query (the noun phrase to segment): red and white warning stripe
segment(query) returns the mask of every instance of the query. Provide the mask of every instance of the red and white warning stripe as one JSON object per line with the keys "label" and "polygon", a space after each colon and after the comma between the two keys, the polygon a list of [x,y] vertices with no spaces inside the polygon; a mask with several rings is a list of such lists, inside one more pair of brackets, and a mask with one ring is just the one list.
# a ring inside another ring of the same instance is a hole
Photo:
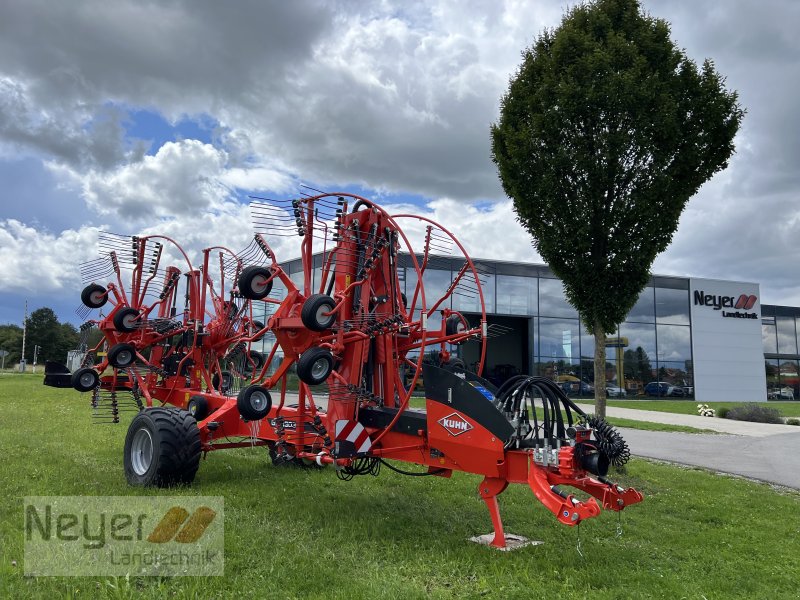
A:
{"label": "red and white warning stripe", "polygon": [[346,420],[336,420],[335,431],[335,441],[347,441],[353,444],[358,454],[365,453],[369,451],[371,447],[371,440],[366,430],[359,422]]}

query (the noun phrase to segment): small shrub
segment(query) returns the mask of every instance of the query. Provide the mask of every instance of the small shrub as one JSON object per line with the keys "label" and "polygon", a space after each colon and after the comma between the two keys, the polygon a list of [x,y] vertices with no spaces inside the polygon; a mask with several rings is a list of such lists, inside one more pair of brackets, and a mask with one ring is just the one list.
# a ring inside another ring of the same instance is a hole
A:
{"label": "small shrub", "polygon": [[726,418],[735,420],[765,423],[781,424],[784,422],[780,412],[776,409],[762,406],[752,403],[731,408],[727,412]]}
{"label": "small shrub", "polygon": [[785,423],[789,425],[800,426],[800,419],[796,418],[790,418]]}
{"label": "small shrub", "polygon": [[715,410],[711,408],[706,404],[698,404],[697,407],[698,413],[700,416],[711,417],[715,417]]}
{"label": "small shrub", "polygon": [[731,408],[727,407],[720,407],[717,411],[717,416],[720,418],[728,418],[728,414]]}

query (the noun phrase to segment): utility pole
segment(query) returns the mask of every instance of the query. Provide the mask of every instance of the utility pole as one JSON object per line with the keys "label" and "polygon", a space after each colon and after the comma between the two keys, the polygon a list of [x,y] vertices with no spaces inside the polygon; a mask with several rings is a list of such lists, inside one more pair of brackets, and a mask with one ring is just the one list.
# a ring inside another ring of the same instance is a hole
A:
{"label": "utility pole", "polygon": [[20,365],[20,371],[24,373],[26,369],[25,354],[26,334],[27,326],[28,308],[26,299],[25,304],[25,314],[23,324],[23,332],[22,351]]}

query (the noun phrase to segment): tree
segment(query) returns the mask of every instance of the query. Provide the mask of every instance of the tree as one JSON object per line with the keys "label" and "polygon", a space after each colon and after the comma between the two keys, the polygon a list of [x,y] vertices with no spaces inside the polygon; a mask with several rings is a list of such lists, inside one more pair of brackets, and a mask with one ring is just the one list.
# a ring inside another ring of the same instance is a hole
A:
{"label": "tree", "polygon": [[517,218],[532,235],[536,249],[563,282],[566,295],[596,339],[594,360],[596,413],[605,416],[605,338],[624,320],[649,278],[653,259],[668,246],[686,203],[710,177],[723,168],[734,151],[733,140],[744,114],[736,92],[725,90],[725,82],[708,59],[699,69],[670,39],[669,23],[643,13],[638,0],[599,0],[570,9],[556,30],[545,30],[523,54],[523,62],[501,101],[500,119],[492,127],[492,152],[505,192],[513,200]]}
{"label": "tree", "polygon": [[42,363],[49,360],[65,363],[68,351],[77,348],[79,336],[74,326],[67,323],[61,324],[52,309],[45,307],[33,311],[27,320],[26,358],[29,364],[32,363],[34,347],[38,345],[40,350],[37,356],[37,362]]}
{"label": "tree", "polygon": [[22,328],[16,325],[9,324],[0,326],[0,349],[9,352],[5,359],[4,363],[7,368],[19,362],[20,359],[23,333]]}

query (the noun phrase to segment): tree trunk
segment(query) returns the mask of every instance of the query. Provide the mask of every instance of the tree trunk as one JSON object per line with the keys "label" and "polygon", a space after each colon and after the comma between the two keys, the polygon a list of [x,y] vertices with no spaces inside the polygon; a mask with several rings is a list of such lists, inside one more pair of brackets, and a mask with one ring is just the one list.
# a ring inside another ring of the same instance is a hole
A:
{"label": "tree trunk", "polygon": [[603,418],[606,416],[606,333],[598,320],[594,324],[593,331],[595,342],[594,367],[595,412],[596,416]]}

